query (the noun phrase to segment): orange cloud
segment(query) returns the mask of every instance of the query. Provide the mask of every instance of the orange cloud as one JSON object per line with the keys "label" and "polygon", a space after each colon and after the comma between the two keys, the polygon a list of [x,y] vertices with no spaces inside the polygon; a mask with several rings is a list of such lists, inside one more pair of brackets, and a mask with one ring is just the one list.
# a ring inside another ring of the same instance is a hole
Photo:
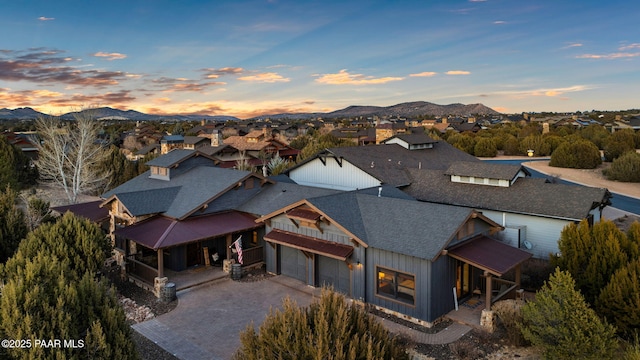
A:
{"label": "orange cloud", "polygon": [[408,76],[413,77],[431,77],[436,75],[438,73],[434,72],[423,72],[419,73],[411,74]]}
{"label": "orange cloud", "polygon": [[444,74],[451,75],[467,75],[471,74],[471,72],[462,70],[450,70],[452,71],[448,71]]}
{"label": "orange cloud", "polygon": [[401,77],[386,77],[376,78],[371,76],[367,76],[360,74],[351,74],[345,69],[339,71],[339,73],[329,74],[315,75],[319,77],[314,81],[325,84],[338,85],[352,85],[375,84],[382,84],[394,81],[399,81],[405,79]]}
{"label": "orange cloud", "polygon": [[266,73],[261,73],[254,75],[250,75],[237,78],[242,81],[261,82],[267,83],[284,82],[289,82],[291,79],[283,77],[277,73],[269,72]]}
{"label": "orange cloud", "polygon": [[123,59],[127,57],[127,55],[115,52],[111,53],[99,52],[92,54],[92,56],[105,58],[110,61],[113,60],[118,60]]}

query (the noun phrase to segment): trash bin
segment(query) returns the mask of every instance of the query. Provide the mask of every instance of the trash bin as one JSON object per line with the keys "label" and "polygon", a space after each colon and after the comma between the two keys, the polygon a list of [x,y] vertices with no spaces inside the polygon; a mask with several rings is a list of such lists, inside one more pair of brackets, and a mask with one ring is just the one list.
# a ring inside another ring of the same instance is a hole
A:
{"label": "trash bin", "polygon": [[242,269],[241,264],[236,264],[233,264],[231,268],[231,276],[232,280],[240,280],[242,276]]}
{"label": "trash bin", "polygon": [[168,303],[176,299],[176,288],[175,283],[169,282],[162,289],[161,294],[161,298],[163,302]]}

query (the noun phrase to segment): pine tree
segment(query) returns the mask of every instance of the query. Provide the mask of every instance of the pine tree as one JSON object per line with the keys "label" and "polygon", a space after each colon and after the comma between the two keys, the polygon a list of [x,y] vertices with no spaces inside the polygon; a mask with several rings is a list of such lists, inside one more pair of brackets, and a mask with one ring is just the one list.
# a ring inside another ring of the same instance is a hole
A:
{"label": "pine tree", "polygon": [[606,317],[610,321],[617,327],[621,334],[630,339],[635,334],[640,333],[640,259],[636,259],[614,273],[609,283],[601,292],[597,302],[597,309],[599,314]]}
{"label": "pine tree", "polygon": [[70,270],[81,276],[86,272],[96,273],[100,271],[106,259],[110,254],[111,246],[107,238],[99,227],[87,219],[79,218],[68,212],[61,217],[57,222],[42,225],[27,235],[25,241],[21,242],[17,251],[22,256],[17,256],[7,262],[4,270],[9,274],[24,265],[25,261],[32,258],[43,252],[54,256],[62,261],[68,262]]}
{"label": "pine tree", "polygon": [[36,168],[32,166],[31,160],[27,156],[23,154],[21,150],[10,144],[4,136],[0,136],[0,188],[4,189],[8,185],[15,189],[17,189],[31,185],[35,185],[38,178],[38,173]]}
{"label": "pine tree", "polygon": [[118,303],[114,289],[104,280],[97,279],[96,274],[101,268],[109,249],[108,242],[100,229],[88,220],[76,218],[68,212],[54,224],[45,224],[29,234],[2,269],[2,276],[6,282],[0,298],[0,334],[3,338],[20,339],[51,339],[74,340],[80,348],[67,348],[45,349],[33,346],[29,349],[10,349],[4,354],[13,358],[54,359],[107,359],[136,359],[137,354],[123,310]]}
{"label": "pine tree", "polygon": [[536,293],[535,300],[528,302],[523,308],[523,321],[520,327],[524,338],[543,350],[546,359],[605,359],[613,357],[617,348],[617,344],[615,336],[615,327],[601,321],[594,310],[590,308],[580,293],[575,288],[575,283],[570,273],[556,269],[555,273],[550,277],[541,290]]}
{"label": "pine tree", "polygon": [[579,225],[570,224],[563,229],[559,243],[560,257],[554,259],[556,265],[570,273],[586,299],[590,304],[594,303],[601,290],[609,281],[613,273],[628,262],[628,255],[622,250],[622,246],[626,241],[626,235],[618,229],[612,221],[603,220],[590,227],[587,221],[583,220]]}
{"label": "pine tree", "polygon": [[5,191],[0,193],[0,263],[6,262],[9,257],[11,257],[18,247],[21,241],[27,234],[27,227],[24,214],[16,205],[17,193],[7,185]]}
{"label": "pine tree", "polygon": [[249,325],[241,335],[241,345],[233,358],[242,360],[274,359],[407,359],[407,355],[402,347],[377,320],[355,304],[348,305],[344,296],[327,289],[323,289],[321,297],[307,308],[301,308],[289,299],[285,299],[282,310],[272,310],[256,333],[253,325]]}

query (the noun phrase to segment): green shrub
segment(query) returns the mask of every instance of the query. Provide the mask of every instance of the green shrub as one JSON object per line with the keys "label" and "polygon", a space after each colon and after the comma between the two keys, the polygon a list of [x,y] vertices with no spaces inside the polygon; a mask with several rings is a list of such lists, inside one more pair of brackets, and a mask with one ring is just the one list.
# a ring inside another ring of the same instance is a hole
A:
{"label": "green shrub", "polygon": [[605,359],[613,357],[618,346],[615,336],[615,327],[600,320],[594,310],[590,308],[580,293],[576,290],[574,281],[570,274],[557,269],[542,289],[536,293],[535,300],[528,302],[522,307],[523,320],[520,326],[524,338],[541,349],[546,359]]}
{"label": "green shrub", "polygon": [[321,297],[306,308],[299,307],[288,298],[283,301],[283,310],[272,310],[257,331],[251,323],[241,335],[241,346],[234,355],[235,359],[251,360],[264,359],[390,359],[409,359],[407,354],[395,337],[391,336],[384,326],[362,308],[354,304],[347,304],[344,296],[327,289],[323,289]]}
{"label": "green shrub", "polygon": [[602,163],[600,152],[596,145],[589,141],[580,139],[575,141],[566,142],[559,145],[557,149],[553,153],[549,164],[550,166],[567,168],[590,169],[595,168]]}
{"label": "green shrub", "polygon": [[497,154],[497,147],[496,143],[493,139],[489,138],[479,138],[474,148],[474,155],[477,157],[495,157]]}
{"label": "green shrub", "polygon": [[613,133],[608,139],[605,143],[603,151],[605,160],[609,162],[613,161],[627,152],[631,151],[635,149],[635,135],[633,130],[629,129],[625,129],[623,130],[619,130]]}
{"label": "green shrub", "polygon": [[613,180],[625,182],[640,182],[640,154],[633,150],[625,153],[613,161],[613,162],[609,168],[603,171],[603,173],[609,180]]}
{"label": "green shrub", "polygon": [[607,286],[603,288],[597,300],[596,307],[599,314],[605,317],[615,325],[623,336],[629,338],[636,333],[640,333],[640,258],[621,268],[613,274]]}

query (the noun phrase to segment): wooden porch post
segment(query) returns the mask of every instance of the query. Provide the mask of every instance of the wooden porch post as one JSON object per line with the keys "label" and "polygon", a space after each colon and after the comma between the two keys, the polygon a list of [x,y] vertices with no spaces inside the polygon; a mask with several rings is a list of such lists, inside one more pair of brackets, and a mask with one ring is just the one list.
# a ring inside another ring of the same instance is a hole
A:
{"label": "wooden porch post", "polygon": [[232,260],[232,253],[230,247],[232,243],[232,234],[227,234],[226,237],[226,247],[225,245],[226,251],[226,259],[230,260],[231,258]]}
{"label": "wooden porch post", "polygon": [[160,278],[164,277],[164,270],[163,272],[164,267],[163,251],[162,249],[158,249],[157,251],[157,255],[158,273],[158,277]]}
{"label": "wooden porch post", "polygon": [[485,310],[490,311],[491,309],[492,288],[492,276],[489,272],[485,272],[486,284],[486,288],[485,293],[486,301]]}
{"label": "wooden porch post", "polygon": [[522,265],[518,264],[515,269],[515,276],[516,290],[518,290],[520,289],[521,281],[521,266]]}

